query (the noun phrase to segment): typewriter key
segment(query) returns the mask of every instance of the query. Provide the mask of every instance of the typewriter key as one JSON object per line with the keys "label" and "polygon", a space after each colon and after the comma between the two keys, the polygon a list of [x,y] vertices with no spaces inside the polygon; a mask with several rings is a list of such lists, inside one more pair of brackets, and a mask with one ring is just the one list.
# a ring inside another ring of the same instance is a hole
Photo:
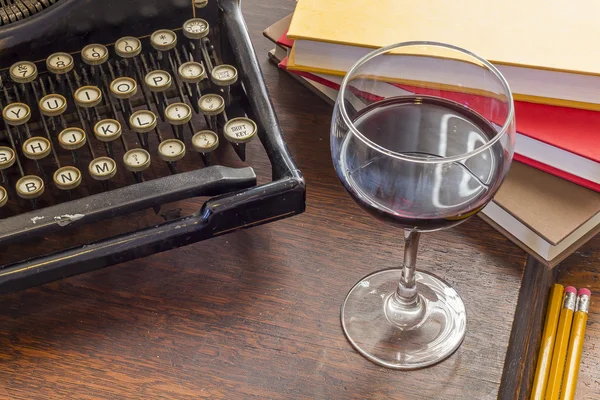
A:
{"label": "typewriter key", "polygon": [[198,104],[199,96],[199,89],[198,85],[201,81],[207,77],[205,68],[202,63],[193,61],[189,61],[184,63],[179,66],[178,70],[178,74],[181,80],[186,83],[190,84],[191,94],[190,101],[196,112],[198,113],[200,112]]}
{"label": "typewriter key", "polygon": [[103,142],[111,142],[117,139],[121,136],[122,132],[121,124],[117,120],[111,119],[105,119],[98,122],[94,127],[94,131],[95,137],[99,140]]}
{"label": "typewriter key", "polygon": [[169,123],[173,125],[183,125],[187,123],[191,119],[192,115],[192,110],[190,106],[184,103],[174,103],[166,107],[165,111],[165,115]]}
{"label": "typewriter key", "polygon": [[5,188],[1,186],[0,187],[0,207],[2,207],[7,203],[8,199],[8,194]]}
{"label": "typewriter key", "polygon": [[0,146],[0,170],[3,170],[9,168],[14,164],[16,159],[14,150],[12,148],[4,146]]}
{"label": "typewriter key", "polygon": [[203,130],[194,134],[192,138],[192,144],[195,150],[200,153],[209,153],[213,151],[218,147],[219,143],[218,135],[214,132],[209,130]]}
{"label": "typewriter key", "polygon": [[162,159],[168,162],[173,162],[177,161],[181,159],[185,156],[186,148],[184,143],[177,139],[166,139],[159,144],[158,149],[160,155]]}
{"label": "typewriter key", "polygon": [[27,175],[19,179],[16,184],[16,189],[17,193],[21,198],[26,199],[34,199],[42,195],[44,191],[44,182],[39,176],[33,175]]}
{"label": "typewriter key", "polygon": [[21,83],[26,83],[34,81],[38,77],[37,66],[33,63],[28,61],[24,61],[13,64],[10,68],[10,74],[11,78],[14,82]]}
{"label": "typewriter key", "polygon": [[123,157],[123,161],[127,170],[134,172],[141,172],[147,169],[150,165],[151,161],[151,157],[149,153],[145,150],[140,148],[136,148],[130,150],[125,153]]}
{"label": "typewriter key", "polygon": [[183,141],[183,133],[182,126],[190,121],[192,117],[192,110],[190,106],[184,103],[174,103],[166,107],[165,112],[165,116],[167,120],[172,126],[175,137]]}
{"label": "typewriter key", "polygon": [[208,0],[194,0],[194,6],[197,8],[203,8],[207,6],[208,4]]}
{"label": "typewriter key", "polygon": [[162,92],[167,90],[171,87],[172,81],[171,75],[167,72],[163,70],[155,70],[148,73],[145,77],[145,83],[151,91],[156,92]]}
{"label": "typewriter key", "polygon": [[230,104],[230,86],[237,82],[238,74],[237,69],[231,65],[223,64],[214,67],[211,73],[211,79],[213,83],[223,89],[224,95],[225,104],[228,105]]}
{"label": "typewriter key", "polygon": [[184,157],[186,152],[185,144],[181,141],[177,139],[166,139],[159,144],[158,148],[159,154],[162,159],[167,162],[169,168],[172,174],[177,174],[176,162]]}
{"label": "typewriter key", "polygon": [[150,40],[152,47],[159,51],[166,51],[170,50],[176,46],[177,42],[177,37],[176,33],[171,30],[166,29],[162,29],[151,33]]}
{"label": "typewriter key", "polygon": [[49,140],[43,137],[31,137],[24,142],[22,146],[22,150],[24,154],[28,159],[35,160],[39,160],[44,158],[50,154],[51,150],[51,144]]}
{"label": "typewriter key", "polygon": [[195,150],[199,152],[206,153],[210,152],[214,150],[218,147],[219,143],[219,139],[217,134],[213,131],[209,130],[203,130],[194,134],[192,138],[192,143]]}
{"label": "typewriter key", "polygon": [[67,107],[67,101],[65,97],[59,94],[53,94],[55,93],[44,96],[39,102],[39,105],[41,113],[49,117],[58,116],[64,113]]}
{"label": "typewriter key", "polygon": [[82,49],[81,54],[82,59],[86,64],[91,65],[98,65],[102,64],[108,60],[109,54],[108,49],[104,45],[98,44],[89,44]]}
{"label": "typewriter key", "polygon": [[140,40],[134,37],[129,36],[118,39],[115,43],[115,51],[120,57],[125,58],[132,58],[140,54],[142,47]]}
{"label": "typewriter key", "polygon": [[58,136],[58,140],[61,147],[66,150],[75,150],[80,148],[85,145],[86,141],[86,135],[85,131],[79,128],[73,127],[69,127],[60,132]]}
{"label": "typewriter key", "polygon": [[113,80],[110,86],[111,93],[116,97],[122,99],[128,99],[134,96],[137,92],[137,83],[134,79],[127,77],[120,77]]}
{"label": "typewriter key", "polygon": [[248,118],[244,117],[237,117],[239,118],[234,118],[228,121],[227,122],[224,127],[224,134],[227,140],[231,142],[240,144],[249,142],[253,139],[257,132],[257,126],[255,122]]}
{"label": "typewriter key", "polygon": [[53,176],[53,180],[55,184],[59,189],[64,190],[70,190],[76,188],[80,185],[82,178],[81,171],[80,173],[79,169],[73,166],[67,166],[57,169]]}
{"label": "typewriter key", "polygon": [[182,64],[178,69],[178,73],[182,81],[187,83],[194,84],[198,83],[202,80],[206,78],[206,72],[204,67],[200,62],[191,61]]}
{"label": "typewriter key", "polygon": [[17,126],[22,125],[28,122],[31,116],[30,108],[27,104],[21,103],[9,103],[2,111],[3,117],[7,124],[13,126]]}
{"label": "typewriter key", "polygon": [[112,158],[106,157],[98,157],[90,162],[88,169],[91,176],[95,179],[100,181],[104,181],[110,179],[115,176],[117,171],[117,167],[116,163]]}
{"label": "typewriter key", "polygon": [[211,78],[212,82],[219,86],[223,87],[233,85],[237,81],[238,73],[236,68],[232,65],[222,64],[214,67],[211,73]]}
{"label": "typewriter key", "polygon": [[77,104],[82,107],[86,108],[90,108],[96,106],[101,102],[102,98],[102,93],[101,89],[95,86],[83,86],[76,90],[74,94],[74,98]]}
{"label": "typewriter key", "polygon": [[130,120],[130,125],[135,132],[142,133],[146,133],[154,129],[157,125],[157,120],[156,116],[152,111],[146,110],[138,110],[131,115]]}
{"label": "typewriter key", "polygon": [[224,111],[225,107],[225,103],[223,98],[219,95],[213,94],[207,94],[202,96],[199,100],[199,108],[203,114],[210,117],[210,128],[216,132],[217,122],[216,116]]}
{"label": "typewriter key", "polygon": [[209,24],[206,20],[199,18],[194,18],[186,21],[183,25],[183,33],[186,38],[196,40],[201,39],[207,36],[209,32]]}
{"label": "typewriter key", "polygon": [[67,73],[73,69],[74,63],[73,59],[71,55],[67,53],[54,53],[46,59],[47,70],[55,74],[63,74]]}

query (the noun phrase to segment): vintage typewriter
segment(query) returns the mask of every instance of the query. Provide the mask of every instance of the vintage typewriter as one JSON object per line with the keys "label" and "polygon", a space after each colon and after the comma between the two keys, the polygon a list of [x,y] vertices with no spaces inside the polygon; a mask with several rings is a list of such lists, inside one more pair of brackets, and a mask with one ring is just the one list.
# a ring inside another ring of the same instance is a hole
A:
{"label": "vintage typewriter", "polygon": [[[305,183],[285,145],[237,0],[0,0],[0,107],[3,116],[0,128],[0,261],[0,292],[14,291],[75,275],[302,213],[305,208]],[[251,148],[264,155],[268,181],[260,182],[246,155]],[[165,212],[165,207],[187,199],[197,200],[196,208],[187,213],[178,208]],[[157,218],[148,220],[148,212]]]}

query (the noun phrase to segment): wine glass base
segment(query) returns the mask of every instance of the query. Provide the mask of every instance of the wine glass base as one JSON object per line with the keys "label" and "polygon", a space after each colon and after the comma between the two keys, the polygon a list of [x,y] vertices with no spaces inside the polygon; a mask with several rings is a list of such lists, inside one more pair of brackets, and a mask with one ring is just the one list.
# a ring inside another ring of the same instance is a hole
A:
{"label": "wine glass base", "polygon": [[428,273],[416,271],[416,282],[419,295],[426,308],[423,320],[411,329],[401,328],[391,323],[385,315],[385,302],[395,291],[402,274],[402,269],[387,269],[366,276],[351,289],[344,302],[341,311],[341,322],[346,337],[356,350],[372,362],[392,369],[407,370],[422,368],[439,362],[450,356],[460,345],[464,339],[466,328],[466,313],[464,304],[458,293],[443,280]]}

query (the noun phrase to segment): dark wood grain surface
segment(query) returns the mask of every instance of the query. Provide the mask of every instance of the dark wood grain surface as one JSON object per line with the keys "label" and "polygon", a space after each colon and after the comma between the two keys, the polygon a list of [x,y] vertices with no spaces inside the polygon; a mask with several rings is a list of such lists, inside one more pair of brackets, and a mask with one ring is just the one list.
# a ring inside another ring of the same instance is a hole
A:
{"label": "dark wood grain surface", "polygon": [[516,399],[525,400],[529,399],[537,364],[537,360],[550,288],[556,279],[556,269],[550,269],[535,258],[530,256],[525,266],[510,338],[499,392],[498,399]]}
{"label": "dark wood grain surface", "polygon": [[[293,218],[239,232],[153,256],[2,297],[0,316],[0,398],[53,399],[194,399],[201,398],[346,399],[497,399],[526,256],[521,250],[476,217],[456,228],[422,236],[417,266],[442,276],[460,292],[468,312],[468,332],[462,347],[446,361],[426,369],[410,372],[391,371],[374,365],[354,351],[344,337],[339,322],[340,305],[348,290],[363,276],[376,270],[400,265],[402,258],[402,233],[366,216],[348,197],[334,174],[329,155],[330,107],[267,60],[267,52],[273,45],[261,36],[264,28],[293,11],[293,0],[243,0],[244,13],[287,142],[307,181],[307,212]],[[600,243],[596,238],[586,245],[586,251],[565,262],[564,278],[597,281]],[[597,392],[598,353],[591,340],[586,343],[581,399]],[[268,179],[270,171],[266,156],[256,144],[249,148],[248,163],[256,167],[260,182]],[[200,200],[176,204],[185,212],[199,208]],[[597,310],[591,314],[589,335],[600,336],[593,324],[600,319]]]}

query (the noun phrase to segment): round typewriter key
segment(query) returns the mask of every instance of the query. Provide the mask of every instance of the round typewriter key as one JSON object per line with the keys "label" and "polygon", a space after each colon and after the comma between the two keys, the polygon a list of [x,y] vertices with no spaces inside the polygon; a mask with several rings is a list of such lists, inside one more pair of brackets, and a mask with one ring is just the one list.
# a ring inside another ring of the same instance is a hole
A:
{"label": "round typewriter key", "polygon": [[31,116],[30,108],[27,104],[21,103],[10,103],[2,110],[3,117],[7,124],[14,126],[22,125],[28,122]]}
{"label": "round typewriter key", "polygon": [[152,111],[146,110],[140,110],[133,113],[130,118],[130,127],[137,132],[141,133],[145,133],[150,131],[155,128],[157,124],[157,120],[156,116]]}
{"label": "round typewriter key", "polygon": [[140,54],[142,47],[140,40],[135,37],[128,36],[118,39],[115,43],[115,51],[120,57],[125,58],[132,58]]}
{"label": "round typewriter key", "polygon": [[158,149],[160,155],[162,159],[168,162],[173,162],[177,161],[181,159],[185,156],[186,148],[184,143],[177,139],[166,139],[159,144]]}
{"label": "round typewriter key", "polygon": [[10,68],[10,74],[11,78],[14,82],[21,83],[27,83],[32,81],[36,79],[38,75],[37,68],[36,64],[28,61],[24,61],[13,64]]}
{"label": "round typewriter key", "polygon": [[7,203],[8,199],[8,194],[5,188],[1,186],[0,187],[0,207],[2,207]]}
{"label": "round typewriter key", "polygon": [[165,112],[165,116],[170,124],[175,125],[182,125],[186,123],[191,120],[192,114],[192,110],[190,106],[184,103],[174,103],[166,107]]}
{"label": "round typewriter key", "polygon": [[70,127],[65,129],[59,133],[58,138],[59,143],[62,148],[66,150],[75,150],[81,148],[86,142],[86,133],[82,129],[74,127]]}
{"label": "round typewriter key", "polygon": [[79,106],[87,108],[96,106],[101,102],[102,98],[102,90],[95,86],[83,86],[76,90],[74,94],[74,98],[76,102]]}
{"label": "round typewriter key", "polygon": [[208,153],[215,150],[218,147],[219,143],[218,135],[214,132],[210,130],[205,130],[197,132],[193,135],[192,140],[192,144],[194,148],[197,152],[204,153]]}
{"label": "round typewriter key", "polygon": [[225,105],[224,99],[220,95],[212,94],[207,94],[202,96],[199,100],[199,106],[202,113],[208,116],[216,115],[221,113],[224,109]]}
{"label": "round typewriter key", "polygon": [[31,137],[24,142],[22,146],[22,150],[25,156],[30,159],[34,160],[38,160],[42,159],[50,154],[51,150],[51,144],[49,140],[43,137]]}
{"label": "round typewriter key", "polygon": [[128,99],[134,96],[137,92],[137,83],[134,79],[127,77],[119,77],[112,81],[110,88],[111,92],[115,97],[123,99]]}
{"label": "round typewriter key", "polygon": [[257,132],[257,126],[255,122],[248,118],[244,117],[237,117],[239,118],[234,118],[228,121],[227,122],[224,127],[224,134],[227,140],[234,143],[247,143],[253,139]]}
{"label": "round typewriter key", "polygon": [[145,77],[145,83],[151,91],[157,92],[161,92],[166,90],[171,87],[172,80],[171,76],[168,72],[161,70],[155,70],[148,73]]}
{"label": "round typewriter key", "polygon": [[86,64],[91,65],[98,65],[102,64],[108,60],[109,54],[108,49],[104,46],[100,44],[89,44],[82,49],[81,54],[82,59]]}
{"label": "round typewriter key", "polygon": [[208,0],[194,0],[194,6],[197,8],[203,8],[207,6],[208,4]]}
{"label": "round typewriter key", "polygon": [[201,39],[207,36],[209,32],[209,24],[206,20],[199,18],[194,18],[186,21],[183,25],[183,32],[186,37],[190,39]]}
{"label": "round typewriter key", "polygon": [[55,74],[63,74],[67,73],[73,69],[74,63],[73,59],[71,55],[67,53],[55,53],[46,58],[46,63],[47,69],[51,72]]}
{"label": "round typewriter key", "polygon": [[105,142],[109,142],[113,141],[117,139],[121,136],[122,132],[121,124],[117,120],[111,119],[105,119],[98,122],[94,127],[94,133],[96,138],[101,141]]}
{"label": "round typewriter key", "polygon": [[39,102],[40,111],[47,116],[56,116],[60,115],[64,113],[67,107],[67,101],[65,97],[59,94],[53,94],[49,94],[43,97]]}
{"label": "round typewriter key", "polygon": [[199,83],[201,80],[206,78],[206,72],[204,66],[200,63],[194,61],[190,61],[182,64],[178,69],[178,73],[182,81],[193,84],[194,83]]}
{"label": "round typewriter key", "polygon": [[138,148],[129,150],[125,153],[123,157],[123,161],[127,170],[134,172],[141,172],[145,170],[150,166],[151,160],[151,156],[146,150]]}
{"label": "round typewriter key", "polygon": [[236,68],[230,65],[223,64],[214,67],[211,73],[211,79],[216,85],[221,86],[229,86],[233,84],[237,81],[238,73]]}
{"label": "round typewriter key", "polygon": [[73,166],[66,166],[60,168],[56,170],[53,176],[53,180],[55,184],[59,189],[64,190],[70,190],[75,188],[79,186],[81,182],[82,178],[81,173],[79,169]]}
{"label": "round typewriter key", "polygon": [[98,157],[90,162],[88,169],[91,176],[95,179],[101,181],[111,179],[116,173],[117,169],[116,162],[112,158],[106,157]]}
{"label": "round typewriter key", "polygon": [[177,43],[177,37],[176,33],[171,30],[165,29],[161,29],[151,34],[150,40],[152,47],[160,51],[166,51],[171,49],[175,47]]}
{"label": "round typewriter key", "polygon": [[17,193],[21,198],[26,199],[33,199],[38,197],[42,195],[44,191],[44,182],[39,176],[33,175],[28,175],[19,179],[16,184],[16,189]]}
{"label": "round typewriter key", "polygon": [[9,168],[14,164],[16,159],[14,150],[12,148],[4,146],[0,146],[0,170],[3,170]]}

